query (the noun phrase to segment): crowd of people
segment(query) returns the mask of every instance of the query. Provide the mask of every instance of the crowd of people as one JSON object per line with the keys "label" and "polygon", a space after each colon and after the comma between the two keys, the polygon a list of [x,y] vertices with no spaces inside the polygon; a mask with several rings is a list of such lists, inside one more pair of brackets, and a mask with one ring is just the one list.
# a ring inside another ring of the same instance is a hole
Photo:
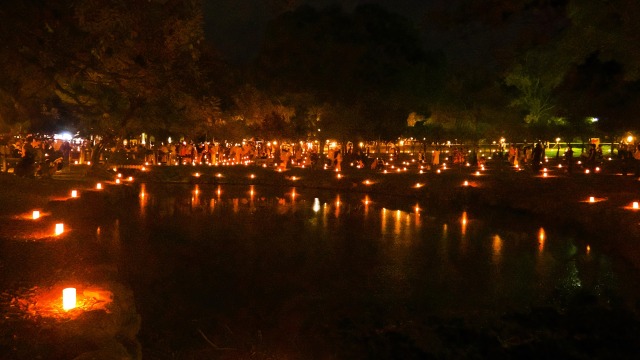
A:
{"label": "crowd of people", "polygon": [[[37,138],[32,135],[0,142],[0,154],[3,160],[3,172],[13,165],[14,173],[23,176],[49,176],[71,163],[78,164],[90,164],[91,160],[113,164],[186,165],[209,164],[250,164],[278,167],[282,169],[293,166],[328,169],[341,171],[345,164],[360,169],[384,170],[390,165],[398,165],[402,157],[408,158],[408,154],[400,152],[398,147],[392,146],[383,153],[378,152],[372,153],[368,146],[354,148],[350,142],[344,146],[334,145],[327,148],[326,153],[318,148],[317,144],[300,142],[296,143],[286,143],[255,141],[245,141],[241,143],[219,142],[201,142],[183,141],[153,145],[138,143],[122,143],[106,149],[95,157],[93,146],[86,140],[68,141],[50,138]],[[504,163],[517,168],[529,168],[535,173],[540,172],[548,145],[539,142],[532,144],[511,144],[506,148],[502,146],[483,152],[476,146],[465,147],[461,146],[433,145],[422,147],[417,153],[417,162],[425,169],[436,169],[445,163],[452,167],[461,166],[483,167],[490,158],[500,165]],[[580,157],[575,158],[572,144],[567,144],[561,159],[559,146],[555,157],[563,163],[567,172],[571,173],[576,165],[593,171],[605,161],[601,144],[590,144]],[[617,158],[621,161],[623,173],[631,171],[640,177],[640,145],[622,142],[617,149]]]}

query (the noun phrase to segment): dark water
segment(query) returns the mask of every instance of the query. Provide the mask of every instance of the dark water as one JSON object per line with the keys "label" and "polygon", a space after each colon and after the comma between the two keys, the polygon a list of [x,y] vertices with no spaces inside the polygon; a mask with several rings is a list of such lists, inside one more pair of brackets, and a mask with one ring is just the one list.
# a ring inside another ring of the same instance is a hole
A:
{"label": "dark water", "polygon": [[303,189],[286,189],[239,186],[143,186],[137,199],[113,207],[114,216],[100,225],[96,235],[99,242],[117,244],[116,255],[121,280],[133,289],[144,326],[139,335],[148,355],[186,353],[190,349],[212,346],[239,350],[268,357],[347,357],[371,358],[372,341],[381,333],[396,332],[419,348],[433,343],[424,328],[438,319],[458,319],[477,324],[489,323],[503,315],[542,306],[563,306],[567,300],[585,291],[607,302],[614,298],[632,302],[638,299],[635,273],[599,250],[598,242],[573,229],[559,229],[528,216],[487,211],[443,211],[410,198],[384,198],[363,194],[341,194]]}

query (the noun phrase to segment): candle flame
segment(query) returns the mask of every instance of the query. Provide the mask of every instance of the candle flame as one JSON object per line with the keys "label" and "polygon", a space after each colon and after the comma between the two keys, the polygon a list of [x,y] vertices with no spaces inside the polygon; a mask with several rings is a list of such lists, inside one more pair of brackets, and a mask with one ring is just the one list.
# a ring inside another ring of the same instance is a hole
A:
{"label": "candle flame", "polygon": [[67,311],[76,307],[76,288],[67,288],[63,289],[63,308],[66,312]]}
{"label": "candle flame", "polygon": [[34,210],[32,214],[32,217],[35,221],[35,219],[39,219],[40,217],[40,211]]}
{"label": "candle flame", "polygon": [[55,234],[56,236],[62,234],[64,231],[64,224],[60,223],[57,223],[55,226]]}

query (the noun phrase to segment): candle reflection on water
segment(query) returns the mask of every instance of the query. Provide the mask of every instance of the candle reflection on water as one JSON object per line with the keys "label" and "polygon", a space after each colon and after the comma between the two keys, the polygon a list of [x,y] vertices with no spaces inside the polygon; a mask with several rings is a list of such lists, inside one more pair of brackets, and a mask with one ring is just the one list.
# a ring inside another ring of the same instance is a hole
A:
{"label": "candle reflection on water", "polygon": [[145,185],[144,183],[140,185],[139,202],[140,207],[141,215],[145,215],[146,208],[148,201],[148,197],[146,191],[146,183]]}
{"label": "candle reflection on water", "polygon": [[461,233],[463,236],[466,235],[467,226],[468,220],[467,216],[467,212],[466,211],[462,213],[461,221]]}
{"label": "candle reflection on water", "polygon": [[363,201],[364,205],[364,212],[365,218],[368,217],[369,209],[370,199],[368,195],[365,195],[365,197]]}
{"label": "candle reflection on water", "polygon": [[493,236],[492,243],[492,259],[494,264],[497,265],[500,263],[502,255],[502,251],[503,241],[500,236],[497,234]]}

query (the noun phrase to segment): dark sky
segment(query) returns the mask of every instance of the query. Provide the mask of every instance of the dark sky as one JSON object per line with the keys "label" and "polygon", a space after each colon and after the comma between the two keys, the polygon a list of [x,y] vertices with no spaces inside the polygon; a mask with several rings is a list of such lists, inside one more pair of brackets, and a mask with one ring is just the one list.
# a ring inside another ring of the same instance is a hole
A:
{"label": "dark sky", "polygon": [[220,52],[230,61],[240,63],[249,60],[259,49],[264,31],[269,20],[276,16],[283,3],[297,4],[307,4],[318,8],[322,8],[334,4],[339,4],[345,11],[350,11],[359,4],[366,3],[377,3],[392,11],[403,15],[419,23],[429,4],[434,1],[428,0],[209,0],[205,0],[205,29],[207,37]]}

